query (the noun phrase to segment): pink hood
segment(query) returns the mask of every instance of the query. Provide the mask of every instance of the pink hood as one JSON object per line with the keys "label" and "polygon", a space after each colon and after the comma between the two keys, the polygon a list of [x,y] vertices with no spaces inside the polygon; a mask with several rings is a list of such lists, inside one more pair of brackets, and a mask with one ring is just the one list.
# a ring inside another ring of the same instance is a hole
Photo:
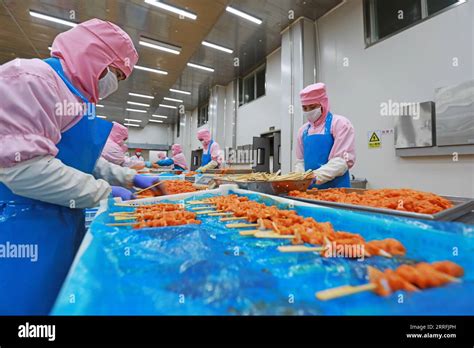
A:
{"label": "pink hood", "polygon": [[[51,67],[40,59],[17,59],[0,65],[0,150],[0,167],[11,167],[19,163],[40,156],[56,156],[58,152],[56,145],[61,139],[61,133],[73,127],[83,116],[79,113],[68,114],[69,106],[81,102],[67,87]],[[98,78],[108,65],[112,65],[120,69],[128,76],[131,72],[138,58],[130,37],[114,24],[96,19],[79,24],[74,28],[58,35],[53,44],[52,55],[60,58],[66,75],[79,90],[94,103],[98,101]]]}
{"label": "pink hood", "polygon": [[182,153],[183,149],[182,151],[182,146],[179,144],[174,144],[171,149],[172,151],[172,156],[175,156],[181,153]]}
{"label": "pink hood", "polygon": [[113,126],[110,134],[102,153],[102,157],[108,161],[115,164],[120,165],[124,164],[125,158],[124,153],[125,155],[124,146],[126,149],[126,145],[124,145],[124,140],[128,138],[128,129],[124,126],[118,123],[113,122]]}
{"label": "pink hood", "polygon": [[203,129],[198,130],[197,134],[197,138],[199,139],[203,139],[203,141],[202,143],[205,149],[207,149],[207,147],[209,144],[211,140],[211,134],[209,130],[210,129],[205,128]]}
{"label": "pink hood", "polygon": [[159,151],[157,154],[158,160],[162,160],[165,159],[167,154],[165,154],[167,153],[163,151]]}
{"label": "pink hood", "polygon": [[329,110],[329,104],[325,83],[317,83],[308,86],[303,89],[300,93],[300,99],[302,105],[311,105],[319,102],[322,106],[322,116],[319,118],[324,120]]}
{"label": "pink hood", "polygon": [[60,58],[66,74],[74,86],[80,90],[91,102],[97,103],[98,99],[98,80],[103,71],[110,65],[119,69],[128,77],[131,73],[138,59],[138,54],[129,35],[115,24],[98,19],[92,19],[58,35],[53,42],[52,47],[51,56]]}

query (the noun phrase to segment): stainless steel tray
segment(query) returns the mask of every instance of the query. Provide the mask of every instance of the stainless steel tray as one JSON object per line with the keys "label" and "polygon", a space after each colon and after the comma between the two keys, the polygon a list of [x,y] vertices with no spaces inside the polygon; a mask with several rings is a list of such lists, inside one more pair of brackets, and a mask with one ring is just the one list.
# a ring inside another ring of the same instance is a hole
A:
{"label": "stainless steel tray", "polygon": [[239,188],[257,192],[269,194],[274,195],[282,195],[294,190],[306,191],[310,185],[313,179],[311,178],[303,180],[292,180],[270,181],[238,181],[226,180],[218,178],[214,178],[216,182],[219,186],[223,184],[235,184],[239,186]]}
{"label": "stainless steel tray", "polygon": [[[315,204],[344,209],[392,215],[418,219],[442,221],[453,221],[460,217],[474,211],[474,199],[451,196],[440,196],[451,201],[454,206],[450,208],[435,214],[425,214],[395,210],[383,208],[376,208],[368,206],[354,205],[353,204],[341,203],[312,199],[302,198],[289,196],[285,196],[285,198]],[[368,190],[364,189],[346,189],[346,192],[352,192],[361,193]]]}

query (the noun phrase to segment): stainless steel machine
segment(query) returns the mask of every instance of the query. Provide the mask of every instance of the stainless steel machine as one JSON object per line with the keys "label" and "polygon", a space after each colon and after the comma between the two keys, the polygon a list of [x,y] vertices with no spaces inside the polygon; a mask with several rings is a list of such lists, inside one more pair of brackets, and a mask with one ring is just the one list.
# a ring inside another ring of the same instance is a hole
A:
{"label": "stainless steel machine", "polygon": [[439,88],[435,91],[436,113],[436,124],[437,142],[438,146],[461,145],[465,145],[474,144],[474,80],[470,80],[456,85]]}

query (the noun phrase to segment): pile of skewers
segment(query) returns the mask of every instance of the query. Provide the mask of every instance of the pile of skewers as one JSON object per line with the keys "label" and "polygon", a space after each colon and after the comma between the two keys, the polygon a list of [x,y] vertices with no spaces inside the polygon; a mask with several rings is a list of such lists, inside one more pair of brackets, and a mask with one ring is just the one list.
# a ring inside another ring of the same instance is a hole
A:
{"label": "pile of skewers", "polygon": [[339,188],[322,190],[312,189],[305,192],[295,191],[291,191],[288,196],[317,200],[321,200],[333,202],[366,206],[426,214],[434,214],[449,208],[453,206],[452,202],[444,198],[433,193],[418,191],[410,189],[371,189],[360,192],[348,192],[344,189]]}
{"label": "pile of skewers", "polygon": [[[250,200],[246,197],[232,195],[208,198],[204,200],[187,202],[193,211],[186,211],[182,204],[157,204],[138,206],[133,212],[122,212],[110,214],[117,220],[134,220],[134,222],[109,224],[111,226],[131,226],[135,229],[150,227],[172,226],[202,223],[196,219],[198,215],[220,216],[221,221],[246,220],[250,223],[241,223],[225,225],[230,228],[245,228],[256,227],[258,230],[241,230],[239,234],[261,238],[274,238],[291,239],[293,244],[277,248],[282,252],[321,252],[322,256],[328,257],[327,252],[330,243],[340,245],[361,247],[364,257],[377,255],[388,257],[396,255],[405,255],[406,251],[403,245],[395,239],[390,239],[367,241],[359,234],[340,231],[335,231],[330,222],[320,223],[311,218],[304,218],[292,210],[283,210],[273,206],[269,206]],[[321,300],[328,300],[367,291],[372,291],[381,296],[387,296],[396,291],[402,290],[411,292],[423,289],[442,286],[449,283],[458,283],[464,274],[463,268],[454,262],[448,261],[441,261],[430,264],[423,262],[413,265],[402,265],[394,270],[388,269],[381,271],[373,267],[367,267],[369,283],[356,286],[347,285],[317,292],[316,297]],[[304,243],[321,246],[319,247],[310,247],[302,245]]]}
{"label": "pile of skewers", "polygon": [[368,267],[369,284],[354,286],[347,285],[317,292],[316,297],[321,300],[328,300],[350,295],[366,291],[372,291],[381,296],[388,296],[396,291],[402,290],[410,292],[417,291],[428,288],[439,287],[448,283],[458,283],[462,281],[458,278],[464,276],[464,269],[456,263],[449,261],[441,261],[430,264],[423,262],[413,265],[400,265],[396,270],[387,269],[383,272],[373,267]]}
{"label": "pile of skewers", "polygon": [[328,222],[320,223],[310,217],[304,218],[292,210],[283,210],[250,200],[246,197],[240,197],[236,195],[214,197],[198,203],[212,205],[215,209],[203,208],[195,208],[202,211],[196,214],[201,215],[207,214],[216,215],[232,215],[232,217],[224,217],[220,221],[247,220],[250,224],[227,225],[231,227],[255,227],[259,229],[251,231],[241,231],[245,235],[264,236],[278,238],[291,239],[295,247],[280,247],[280,251],[291,251],[300,252],[307,251],[314,252],[314,248],[297,246],[305,243],[323,246],[319,249],[325,257],[334,256],[334,251],[340,247],[345,247],[349,251],[359,251],[351,253],[351,257],[369,257],[375,255],[379,255],[387,257],[405,255],[406,251],[404,246],[398,241],[391,238],[366,242],[363,237],[359,234],[334,230],[333,226]]}
{"label": "pile of skewers", "polygon": [[279,171],[275,173],[252,173],[236,175],[231,175],[223,176],[222,179],[224,180],[241,182],[262,181],[268,182],[273,181],[296,181],[310,179],[314,177],[312,171],[302,172],[304,173],[291,173],[284,175],[280,175],[280,171]]}
{"label": "pile of skewers", "polygon": [[110,214],[115,218],[116,221],[130,220],[134,220],[134,222],[116,223],[108,224],[108,226],[131,226],[135,229],[154,227],[158,227],[175,226],[193,224],[199,224],[202,222],[196,219],[196,213],[185,211],[183,206],[178,204],[154,204],[150,205],[137,207],[133,212],[124,212],[114,213]]}

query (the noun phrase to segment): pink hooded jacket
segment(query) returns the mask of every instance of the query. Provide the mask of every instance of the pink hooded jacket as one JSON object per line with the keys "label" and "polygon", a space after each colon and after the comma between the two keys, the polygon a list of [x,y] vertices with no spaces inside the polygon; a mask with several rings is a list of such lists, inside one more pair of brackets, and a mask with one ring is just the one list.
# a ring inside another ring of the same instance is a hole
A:
{"label": "pink hooded jacket", "polygon": [[124,142],[128,137],[128,131],[127,127],[113,121],[113,126],[110,134],[107,140],[107,142],[102,153],[102,157],[108,161],[115,164],[120,165],[124,164],[125,158],[125,153],[128,149]]}
{"label": "pink hooded jacket", "polygon": [[[329,156],[329,160],[338,157],[345,159],[349,168],[352,168],[355,162],[356,155],[355,152],[355,134],[354,129],[350,121],[344,117],[333,113],[331,128],[331,133],[334,138],[334,143]],[[308,131],[308,135],[319,134],[324,134],[325,123],[330,108],[325,84],[321,83],[318,83],[305,87],[300,93],[301,105],[311,105],[316,103],[320,103],[322,107],[322,114],[310,127]],[[296,151],[296,156],[298,160],[304,160],[304,149],[302,137],[304,131],[310,123],[306,122],[298,131]]]}
{"label": "pink hooded jacket", "polygon": [[[40,156],[50,155],[56,156],[58,152],[56,145],[61,139],[61,133],[78,123],[83,112],[75,107],[83,102],[71,92],[52,68],[40,59],[16,59],[0,66],[0,94],[2,99],[0,109],[0,167],[11,167],[18,163]],[[103,71],[110,65],[119,68],[128,78],[138,59],[138,55],[129,36],[115,24],[97,19],[92,19],[58,35],[52,45],[52,56],[59,57],[66,76],[81,93],[92,102],[98,102],[98,80]]]}
{"label": "pink hooded jacket", "polygon": [[174,162],[174,164],[186,170],[188,170],[188,168],[185,156],[182,152],[182,146],[179,144],[176,144],[172,145],[172,158]]}
{"label": "pink hooded jacket", "polygon": [[[209,129],[205,128],[204,129],[200,129],[197,133],[197,138],[199,139],[203,139],[203,149],[204,153],[207,153],[208,149],[208,147],[212,138]],[[220,165],[222,162],[222,158],[220,152],[220,147],[218,143],[214,141],[210,149],[212,160],[215,161]]]}

